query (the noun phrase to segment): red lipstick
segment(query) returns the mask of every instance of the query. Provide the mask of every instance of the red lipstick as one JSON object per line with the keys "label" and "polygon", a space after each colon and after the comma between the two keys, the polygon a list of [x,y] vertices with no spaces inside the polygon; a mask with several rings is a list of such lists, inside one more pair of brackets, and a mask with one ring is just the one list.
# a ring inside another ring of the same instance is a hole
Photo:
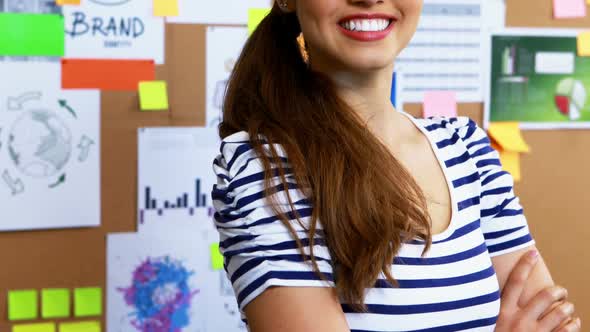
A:
{"label": "red lipstick", "polygon": [[[347,16],[340,20],[338,26],[341,32],[348,37],[355,40],[364,42],[377,41],[385,38],[390,33],[393,28],[396,21],[395,17],[391,15],[383,14],[370,14],[358,14]],[[340,24],[352,20],[366,20],[368,19],[384,19],[389,20],[389,24],[385,30],[379,31],[352,31],[345,28]]]}

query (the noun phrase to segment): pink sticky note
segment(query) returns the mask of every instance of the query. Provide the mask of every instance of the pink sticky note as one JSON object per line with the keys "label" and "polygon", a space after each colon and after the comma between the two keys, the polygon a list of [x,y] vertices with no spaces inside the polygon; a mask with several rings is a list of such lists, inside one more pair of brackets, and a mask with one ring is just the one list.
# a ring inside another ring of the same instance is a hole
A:
{"label": "pink sticky note", "polygon": [[558,19],[561,18],[573,18],[584,17],[587,15],[586,6],[586,0],[553,0],[554,18]]}
{"label": "pink sticky note", "polygon": [[457,106],[456,95],[454,92],[446,91],[431,91],[429,92],[425,92],[424,96],[424,100],[423,107],[424,117],[437,116],[457,117]]}

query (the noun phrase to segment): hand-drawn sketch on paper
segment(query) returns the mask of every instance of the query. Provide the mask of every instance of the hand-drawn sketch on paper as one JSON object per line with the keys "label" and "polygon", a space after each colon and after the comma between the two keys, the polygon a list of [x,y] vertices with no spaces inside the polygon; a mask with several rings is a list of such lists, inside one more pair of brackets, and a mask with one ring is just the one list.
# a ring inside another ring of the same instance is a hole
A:
{"label": "hand-drawn sketch on paper", "polygon": [[0,158],[0,201],[8,202],[0,212],[0,231],[98,226],[100,222],[100,191],[99,120],[100,104],[98,91],[84,90],[60,90],[60,68],[58,63],[4,62],[0,64]]}

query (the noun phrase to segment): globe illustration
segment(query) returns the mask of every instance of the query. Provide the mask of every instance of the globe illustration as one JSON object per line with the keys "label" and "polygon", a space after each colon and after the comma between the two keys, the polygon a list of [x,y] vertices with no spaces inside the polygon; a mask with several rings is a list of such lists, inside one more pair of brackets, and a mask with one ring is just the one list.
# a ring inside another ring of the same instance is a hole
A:
{"label": "globe illustration", "polygon": [[558,83],[555,95],[555,101],[558,111],[569,118],[571,120],[578,120],[581,116],[581,112],[586,105],[587,97],[587,93],[583,83],[581,81],[570,78],[565,78]]}
{"label": "globe illustration", "polygon": [[52,176],[64,168],[70,158],[72,147],[72,142],[71,133],[69,129],[61,119],[53,112],[41,109],[27,111],[15,121],[9,133],[8,150],[11,158],[18,169],[23,173],[31,177],[40,178]]}

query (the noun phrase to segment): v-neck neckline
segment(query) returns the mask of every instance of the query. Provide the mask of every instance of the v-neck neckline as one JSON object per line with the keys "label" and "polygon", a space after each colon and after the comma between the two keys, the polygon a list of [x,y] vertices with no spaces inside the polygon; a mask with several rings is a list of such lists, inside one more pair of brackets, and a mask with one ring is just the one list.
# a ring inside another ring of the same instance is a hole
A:
{"label": "v-neck neckline", "polygon": [[439,233],[432,235],[432,241],[440,241],[445,239],[452,235],[456,228],[458,215],[457,200],[452,180],[449,175],[449,173],[445,163],[445,159],[440,149],[437,147],[436,142],[429,131],[422,125],[412,115],[400,110],[397,111],[405,116],[406,116],[415,127],[426,137],[442,171],[444,175],[448,192],[450,197],[451,205],[451,217],[448,225],[446,229]]}

